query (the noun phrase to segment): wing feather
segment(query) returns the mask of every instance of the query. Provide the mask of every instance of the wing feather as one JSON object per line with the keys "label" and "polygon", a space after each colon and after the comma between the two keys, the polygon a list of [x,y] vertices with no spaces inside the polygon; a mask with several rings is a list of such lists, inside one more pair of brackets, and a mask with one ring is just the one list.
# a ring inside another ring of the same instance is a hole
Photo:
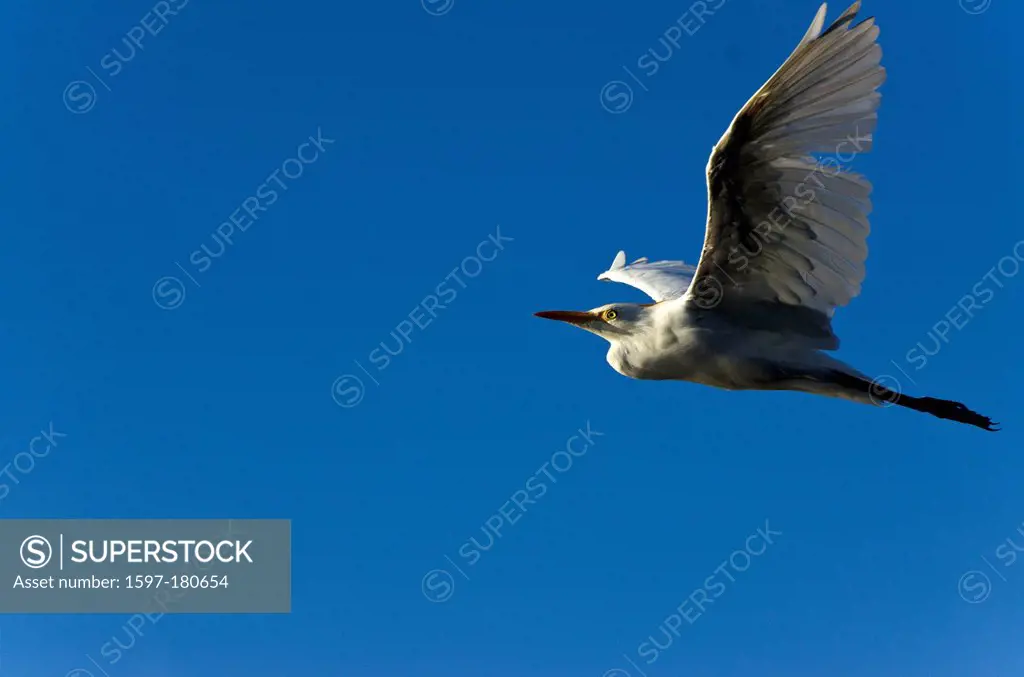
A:
{"label": "wing feather", "polygon": [[[740,316],[755,307],[802,306],[807,312],[777,312],[772,329],[820,338],[823,350],[839,346],[829,323],[835,308],[846,304],[859,293],[864,278],[872,185],[862,176],[846,171],[841,164],[871,148],[880,99],[877,89],[885,81],[878,27],[871,18],[853,25],[861,4],[857,1],[823,32],[826,7],[823,3],[806,34],[787,60],[743,107],[711,153],[707,170],[709,205],[704,247],[685,300],[707,309],[699,302],[700,290],[712,286],[723,291],[716,311]],[[832,158],[819,161],[815,154],[832,154]]]}
{"label": "wing feather", "polygon": [[648,262],[648,258],[641,258],[627,265],[625,251],[619,251],[610,268],[598,276],[598,280],[624,283],[642,291],[657,302],[680,298],[687,291],[697,267],[678,261],[666,261]]}

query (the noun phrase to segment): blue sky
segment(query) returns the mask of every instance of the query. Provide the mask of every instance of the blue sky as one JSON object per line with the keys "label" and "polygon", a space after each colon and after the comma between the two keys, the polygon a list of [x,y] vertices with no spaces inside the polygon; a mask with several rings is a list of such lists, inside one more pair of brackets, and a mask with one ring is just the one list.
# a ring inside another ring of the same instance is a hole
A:
{"label": "blue sky", "polygon": [[[110,676],[331,675],[739,676],[934,677],[1019,673],[1024,570],[1007,538],[1024,548],[1018,327],[1024,284],[1013,249],[1024,237],[1015,200],[1020,182],[1021,6],[1008,0],[867,0],[865,13],[879,16],[887,75],[874,152],[853,161],[876,185],[867,279],[861,296],[836,316],[843,358],[869,374],[895,376],[907,392],[958,399],[1005,424],[998,436],[917,414],[787,393],[725,393],[687,384],[630,382],[605,365],[603,340],[531,317],[538,310],[644,300],[638,291],[595,281],[620,248],[633,257],[697,259],[704,231],[706,157],[736,111],[792,50],[817,10],[816,0],[707,0],[703,19],[685,2],[604,3],[480,0],[331,3],[315,0],[253,4],[105,1],[10,4],[4,24],[6,138],[3,246],[1,463],[11,463],[48,425],[65,435],[49,455],[16,469],[0,502],[1,517],[277,517],[293,519],[293,613],[279,616],[169,616],[132,632],[127,615],[0,617],[0,675],[61,677],[97,658]],[[637,63],[668,34],[677,42],[656,71]],[[112,665],[99,654],[115,637],[130,648]],[[966,294],[985,300],[966,321],[954,309]]]}

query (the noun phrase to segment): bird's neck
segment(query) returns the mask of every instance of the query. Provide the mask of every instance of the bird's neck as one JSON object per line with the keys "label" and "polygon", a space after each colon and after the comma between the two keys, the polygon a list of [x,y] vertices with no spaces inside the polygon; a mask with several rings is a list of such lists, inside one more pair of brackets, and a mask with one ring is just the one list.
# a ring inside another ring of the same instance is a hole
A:
{"label": "bird's neck", "polygon": [[643,379],[652,378],[653,366],[652,360],[657,356],[658,352],[656,345],[657,341],[654,330],[642,332],[627,336],[612,342],[606,357],[607,361],[612,368],[619,373],[630,378]]}

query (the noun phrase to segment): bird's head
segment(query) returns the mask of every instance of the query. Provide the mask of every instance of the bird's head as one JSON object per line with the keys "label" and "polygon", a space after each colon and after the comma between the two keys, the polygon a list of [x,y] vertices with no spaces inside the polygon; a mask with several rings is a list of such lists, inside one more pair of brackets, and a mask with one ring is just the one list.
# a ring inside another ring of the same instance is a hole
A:
{"label": "bird's head", "polygon": [[565,322],[600,336],[612,343],[635,334],[650,326],[650,304],[615,303],[606,305],[587,311],[545,311],[534,313],[538,317]]}

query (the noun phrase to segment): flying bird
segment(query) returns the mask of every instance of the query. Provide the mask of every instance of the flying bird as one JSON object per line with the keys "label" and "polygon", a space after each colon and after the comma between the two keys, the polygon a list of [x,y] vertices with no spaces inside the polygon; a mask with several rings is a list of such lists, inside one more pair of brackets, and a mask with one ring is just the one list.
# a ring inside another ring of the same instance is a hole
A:
{"label": "flying bird", "polygon": [[799,391],[880,406],[893,404],[990,431],[999,430],[991,420],[958,402],[928,397],[912,397],[873,379],[827,354],[840,346],[831,322],[835,310],[859,294],[865,274],[871,183],[841,165],[871,148],[885,72],[874,18],[854,23],[862,3],[856,2],[825,29],[826,4],[822,4],[808,30],[786,61],[741,109],[713,149],[706,168],[708,204],[704,245],[696,267],[677,261],[648,262],[644,257],[627,265],[624,251],[598,279],[628,284],[652,297],[654,304],[613,303],[587,311],[544,311],[538,317],[567,322],[609,341],[608,362],[618,373],[637,379],[688,381],[723,389]]}

